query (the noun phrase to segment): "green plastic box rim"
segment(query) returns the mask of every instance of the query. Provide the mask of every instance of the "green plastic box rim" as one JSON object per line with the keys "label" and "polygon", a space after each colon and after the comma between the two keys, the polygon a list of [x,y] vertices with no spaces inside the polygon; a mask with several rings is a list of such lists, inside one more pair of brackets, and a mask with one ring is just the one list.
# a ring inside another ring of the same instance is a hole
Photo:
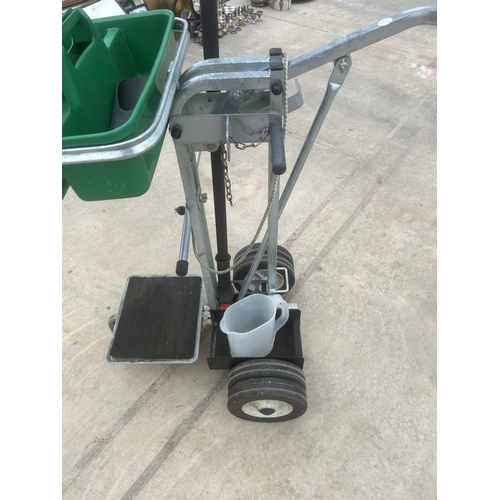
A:
{"label": "green plastic box rim", "polygon": [[[80,19],[89,24],[94,37],[99,35],[99,31],[125,27],[129,30],[141,18],[153,18],[162,17],[166,18],[165,31],[160,46],[155,48],[157,55],[143,90],[130,116],[126,122],[114,129],[96,133],[86,133],[79,135],[62,136],[62,145],[63,149],[67,148],[107,144],[118,142],[124,139],[133,137],[142,114],[154,87],[158,72],[163,68],[164,60],[174,23],[175,17],[173,12],[165,9],[127,15],[102,18],[91,20],[81,8],[67,10],[62,16],[62,27],[63,39]],[[65,69],[63,63],[63,92],[65,81]],[[144,36],[149,35],[144,32]]]}

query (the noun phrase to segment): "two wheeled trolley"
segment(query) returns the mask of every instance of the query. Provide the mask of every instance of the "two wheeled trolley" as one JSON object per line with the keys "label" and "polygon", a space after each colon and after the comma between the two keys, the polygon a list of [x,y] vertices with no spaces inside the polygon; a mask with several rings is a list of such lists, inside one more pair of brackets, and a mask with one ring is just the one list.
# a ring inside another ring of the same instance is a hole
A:
{"label": "two wheeled trolley", "polygon": [[[289,61],[282,48],[270,48],[266,56],[235,58],[218,58],[218,45],[210,47],[210,37],[217,43],[217,31],[211,35],[208,21],[203,25],[205,59],[181,73],[189,37],[187,22],[166,9],[91,21],[80,8],[63,14],[63,196],[70,186],[81,199],[89,201],[127,198],[141,195],[149,189],[166,132],[173,141],[185,195],[184,203],[176,211],[184,218],[176,274],[131,276],[127,281],[119,310],[108,323],[113,333],[107,358],[110,363],[193,363],[198,357],[202,321],[209,313],[212,329],[208,367],[212,370],[228,370],[228,409],[233,415],[250,421],[277,422],[300,417],[307,409],[306,387],[300,329],[301,312],[297,304],[287,304],[288,318],[275,335],[270,352],[264,356],[246,355],[244,350],[235,354],[221,325],[228,310],[247,297],[284,295],[295,286],[295,262],[290,252],[278,244],[278,225],[328,112],[352,67],[351,53],[411,28],[438,23],[436,7],[420,7],[396,14]],[[268,144],[267,206],[251,241],[232,258],[228,252],[226,204],[232,200],[227,168],[232,148],[244,149],[261,144]],[[334,65],[322,100],[294,166],[287,166],[284,141],[287,115],[301,108],[303,100],[297,77],[333,61]],[[205,209],[206,197],[201,185],[198,171],[201,152],[210,152],[211,161],[217,248],[214,256]],[[201,268],[200,274],[188,274],[190,246]],[[210,2],[202,2],[202,18],[208,20]],[[282,187],[280,179],[288,168],[287,183]]]}

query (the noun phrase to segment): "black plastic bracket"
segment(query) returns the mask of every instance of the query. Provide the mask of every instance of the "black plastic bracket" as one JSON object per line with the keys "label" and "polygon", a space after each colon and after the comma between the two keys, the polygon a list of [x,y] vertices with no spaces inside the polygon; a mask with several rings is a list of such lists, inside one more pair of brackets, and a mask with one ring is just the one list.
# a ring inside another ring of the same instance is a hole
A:
{"label": "black plastic bracket", "polygon": [[[271,359],[278,359],[290,362],[301,368],[304,366],[300,329],[300,323],[301,311],[297,309],[290,309],[288,322],[277,332],[273,349],[266,358]],[[213,325],[211,346],[208,360],[208,365],[211,370],[228,370],[240,363],[254,358],[231,357],[228,339],[226,334],[220,330],[219,325],[225,311],[212,311],[212,321]]]}

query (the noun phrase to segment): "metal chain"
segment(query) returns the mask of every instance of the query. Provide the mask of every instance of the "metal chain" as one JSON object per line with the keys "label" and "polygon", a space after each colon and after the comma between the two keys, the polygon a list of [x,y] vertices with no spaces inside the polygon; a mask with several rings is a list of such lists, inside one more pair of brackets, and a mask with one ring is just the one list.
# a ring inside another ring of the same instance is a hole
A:
{"label": "metal chain", "polygon": [[247,144],[238,142],[231,138],[229,138],[230,141],[237,149],[244,150],[250,147],[254,148],[257,147],[268,137],[269,133],[269,129],[265,128],[257,141]]}
{"label": "metal chain", "polygon": [[288,82],[288,57],[287,53],[283,53],[284,62],[284,76],[283,81],[284,79],[283,92],[283,133],[284,141],[286,140],[286,136],[288,120],[288,102],[287,98]]}
{"label": "metal chain", "polygon": [[231,207],[233,207],[233,200],[231,186],[231,182],[229,177],[228,168],[227,155],[227,151],[224,145],[222,147],[222,159],[224,170],[224,178],[226,190],[226,198],[229,203],[230,203]]}
{"label": "metal chain", "polygon": [[[233,208],[233,199],[231,187],[231,181],[229,177],[228,166],[228,154],[226,149],[224,145],[222,147],[222,158],[224,170],[224,178],[226,190],[226,196],[227,200],[230,204]],[[259,146],[266,139],[269,134],[269,129],[265,128],[262,133],[258,140],[252,143],[247,144],[238,142],[229,137],[229,140],[237,149],[244,150],[250,147],[254,148]]]}
{"label": "metal chain", "polygon": [[196,246],[195,238],[193,230],[191,228],[192,238],[192,244],[193,252],[197,260],[202,267],[208,271],[212,273],[217,275],[226,274],[230,272],[240,265],[247,257],[254,246],[258,238],[267,218],[276,194],[278,181],[278,176],[275,175],[274,177],[272,193],[267,207],[256,233],[249,246],[242,257],[229,268],[225,270],[221,271],[215,270],[204,264],[201,260],[197,251]]}

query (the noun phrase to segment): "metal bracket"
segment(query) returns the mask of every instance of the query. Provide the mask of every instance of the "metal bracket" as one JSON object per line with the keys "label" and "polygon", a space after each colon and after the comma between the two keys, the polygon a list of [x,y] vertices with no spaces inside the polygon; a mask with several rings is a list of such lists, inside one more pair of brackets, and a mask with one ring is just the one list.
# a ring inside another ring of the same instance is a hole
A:
{"label": "metal bracket", "polygon": [[277,290],[269,288],[269,292],[271,294],[282,294],[287,292],[290,290],[289,283],[288,271],[287,268],[283,267],[278,267],[277,266],[276,271],[284,271],[285,277],[285,287],[286,288]]}
{"label": "metal bracket", "polygon": [[227,118],[230,117],[230,129],[231,133],[230,138],[236,142],[241,143],[251,143],[259,140],[264,130],[269,128],[270,123],[271,113],[248,114],[223,115],[180,115],[176,116],[171,119],[171,126],[179,126],[182,130],[182,136],[174,141],[177,144],[189,146],[195,150],[202,151],[211,151],[208,145],[218,145],[227,141]]}

